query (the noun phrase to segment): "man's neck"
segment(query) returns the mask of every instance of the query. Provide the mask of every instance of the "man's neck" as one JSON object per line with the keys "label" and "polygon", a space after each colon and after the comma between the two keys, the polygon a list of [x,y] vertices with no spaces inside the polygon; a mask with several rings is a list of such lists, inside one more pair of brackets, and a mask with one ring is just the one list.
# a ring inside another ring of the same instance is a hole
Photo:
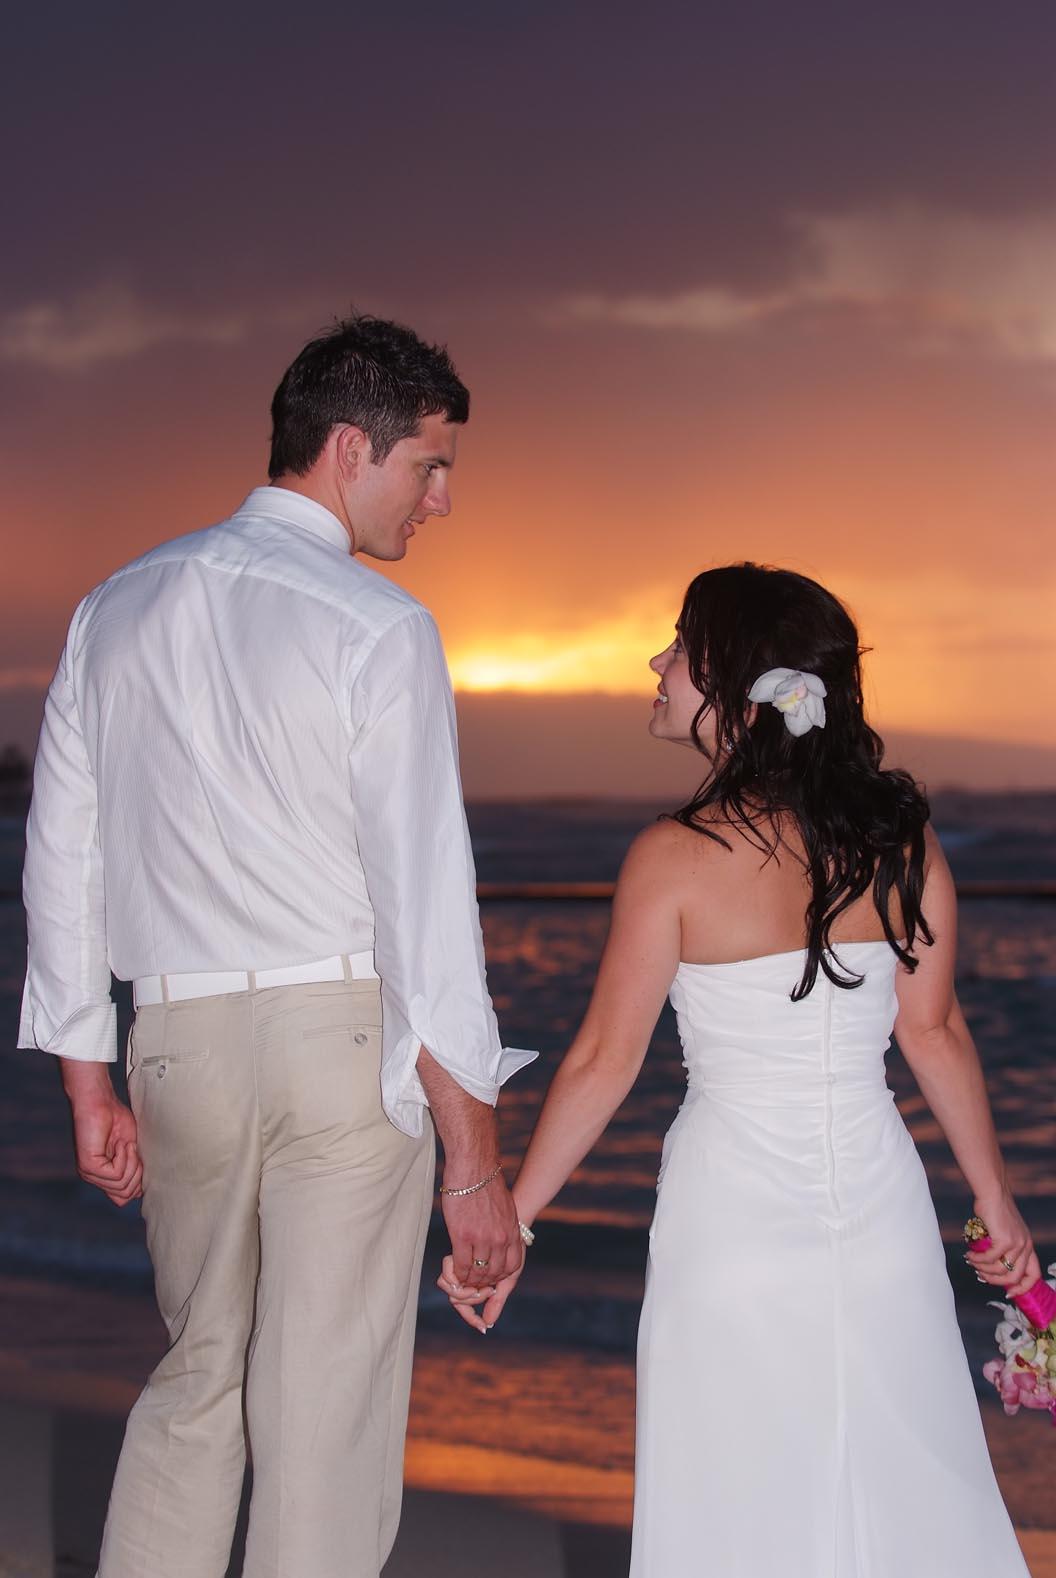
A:
{"label": "man's neck", "polygon": [[354,552],[354,536],[339,489],[324,478],[311,473],[301,477],[294,473],[283,473],[268,485],[304,496],[325,508],[338,520],[348,536],[350,552]]}

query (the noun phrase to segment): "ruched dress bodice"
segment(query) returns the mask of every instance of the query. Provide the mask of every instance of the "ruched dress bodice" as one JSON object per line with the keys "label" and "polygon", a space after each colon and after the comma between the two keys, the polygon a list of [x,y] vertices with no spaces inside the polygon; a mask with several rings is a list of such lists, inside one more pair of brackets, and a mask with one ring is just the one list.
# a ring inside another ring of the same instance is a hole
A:
{"label": "ruched dress bodice", "polygon": [[863,979],[853,990],[834,985],[822,972],[806,999],[791,1001],[805,961],[801,951],[718,965],[682,963],[671,987],[688,1074],[685,1100],[664,1142],[638,1351],[638,1431],[631,1578],[1028,1578],[993,1475],[957,1324],[944,1252],[922,1165],[885,1081],[884,1061],[896,1016],[896,956],[885,942],[837,944],[835,966]]}
{"label": "ruched dress bodice", "polygon": [[905,1132],[885,1079],[885,1059],[896,1015],[895,979],[896,957],[887,943],[864,942],[840,945],[837,958],[844,974],[863,977],[853,990],[835,986],[820,970],[813,992],[799,1002],[790,998],[804,965],[801,951],[718,965],[681,964],[671,990],[687,1069],[687,1110],[702,1101],[712,1110],[716,1131],[737,1148],[739,1162],[799,1198],[804,1208],[835,1225],[882,1192],[892,1157],[905,1146]]}

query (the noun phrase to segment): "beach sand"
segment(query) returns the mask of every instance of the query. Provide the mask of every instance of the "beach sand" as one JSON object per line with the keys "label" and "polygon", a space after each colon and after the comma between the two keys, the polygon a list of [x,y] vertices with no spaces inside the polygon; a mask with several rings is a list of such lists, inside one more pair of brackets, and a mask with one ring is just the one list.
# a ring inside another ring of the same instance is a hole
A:
{"label": "beach sand", "polygon": [[[419,1341],[407,1454],[407,1497],[400,1537],[384,1578],[454,1578],[474,1552],[500,1553],[503,1578],[626,1578],[633,1456],[633,1365],[630,1359],[454,1331],[448,1336],[426,1331]],[[125,1415],[162,1346],[162,1329],[150,1297],[21,1279],[0,1279],[0,1578],[90,1578]],[[1045,1415],[1006,1417],[987,1399],[982,1410],[996,1469],[1034,1578],[1056,1578],[1056,1509],[1051,1462],[1056,1440]]]}

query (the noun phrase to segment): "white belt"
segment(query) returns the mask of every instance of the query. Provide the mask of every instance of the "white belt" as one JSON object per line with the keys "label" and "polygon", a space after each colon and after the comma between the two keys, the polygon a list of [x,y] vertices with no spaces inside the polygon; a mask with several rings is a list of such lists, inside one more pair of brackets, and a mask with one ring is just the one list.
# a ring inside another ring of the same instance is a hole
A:
{"label": "white belt", "polygon": [[203,997],[308,983],[378,979],[372,950],[298,965],[261,970],[168,974],[139,978],[133,981],[133,1000],[136,1008]]}

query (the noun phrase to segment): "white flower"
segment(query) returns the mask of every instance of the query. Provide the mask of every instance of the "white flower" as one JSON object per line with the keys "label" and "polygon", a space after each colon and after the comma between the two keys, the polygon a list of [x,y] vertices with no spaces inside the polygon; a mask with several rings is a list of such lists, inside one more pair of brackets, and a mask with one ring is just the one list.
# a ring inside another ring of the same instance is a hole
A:
{"label": "white flower", "polygon": [[995,1333],[997,1344],[1005,1359],[1011,1359],[1017,1353],[1028,1347],[1034,1347],[1034,1336],[1029,1323],[1019,1310],[1012,1304],[999,1301],[988,1301],[989,1306],[1000,1310],[1005,1318],[998,1323]]}
{"label": "white flower", "polygon": [[748,699],[753,702],[771,703],[783,714],[786,727],[793,736],[802,736],[814,727],[824,728],[826,721],[824,698],[827,692],[824,683],[812,673],[784,668],[775,668],[768,671],[756,680],[749,691]]}

